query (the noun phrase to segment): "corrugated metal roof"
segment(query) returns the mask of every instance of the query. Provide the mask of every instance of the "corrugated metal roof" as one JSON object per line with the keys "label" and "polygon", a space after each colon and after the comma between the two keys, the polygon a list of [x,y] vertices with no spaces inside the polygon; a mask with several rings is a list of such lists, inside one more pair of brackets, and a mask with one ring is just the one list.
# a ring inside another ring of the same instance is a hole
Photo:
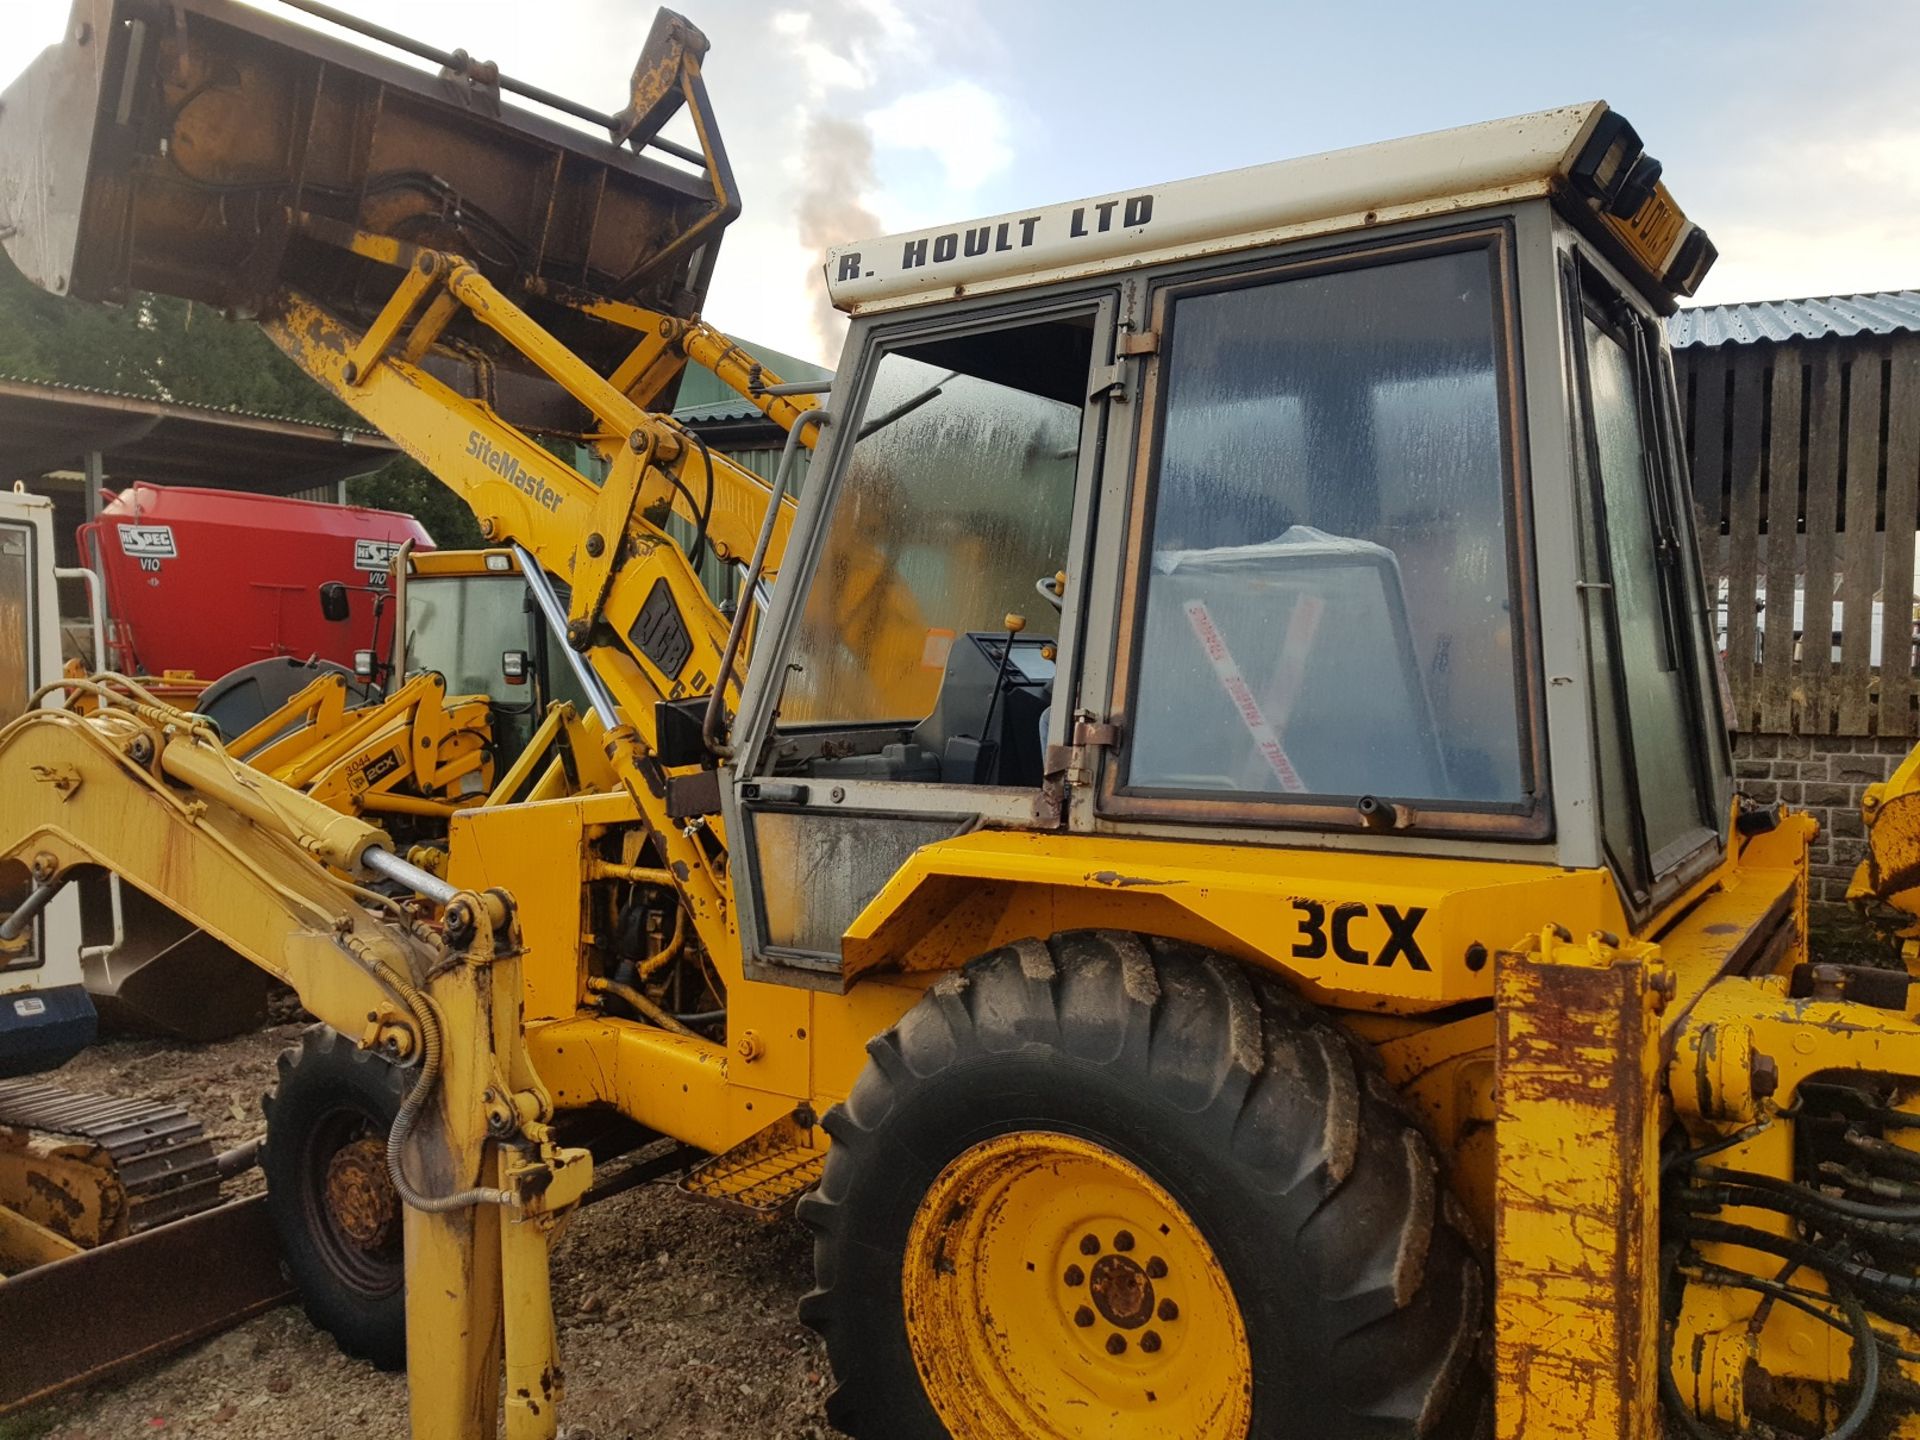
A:
{"label": "corrugated metal roof", "polygon": [[144,407],[187,415],[196,413],[212,417],[230,417],[322,429],[346,435],[384,437],[375,429],[356,422],[341,423],[337,421],[288,416],[236,406],[221,406],[198,402],[177,400],[155,395],[42,378],[0,373],[0,384],[36,388],[74,397],[81,401],[91,398],[113,401],[130,401]]}
{"label": "corrugated metal roof", "polygon": [[694,424],[751,421],[761,417],[761,412],[744,397],[696,404],[678,406],[672,413],[676,420]]}
{"label": "corrugated metal roof", "polygon": [[1891,292],[1683,308],[1666,320],[1670,342],[1675,348],[1716,347],[1724,344],[1853,337],[1864,334],[1883,335],[1904,331],[1920,332],[1920,290],[1911,289]]}

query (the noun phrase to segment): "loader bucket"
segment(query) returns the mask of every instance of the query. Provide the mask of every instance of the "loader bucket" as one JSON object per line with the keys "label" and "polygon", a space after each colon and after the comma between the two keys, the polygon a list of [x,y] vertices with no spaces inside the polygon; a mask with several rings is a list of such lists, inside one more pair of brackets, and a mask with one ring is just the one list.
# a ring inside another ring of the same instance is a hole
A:
{"label": "loader bucket", "polygon": [[[47,291],[116,302],[139,290],[182,297],[248,316],[270,309],[278,293],[293,289],[343,315],[367,314],[393,287],[381,261],[416,245],[463,256],[524,305],[556,286],[690,315],[702,302],[722,230],[738,211],[732,181],[699,75],[705,37],[665,11],[643,56],[633,101],[646,109],[603,116],[543,92],[532,106],[502,98],[526,87],[467,57],[385,37],[448,62],[438,75],[271,12],[223,0],[76,0],[64,39],[41,54],[0,99],[0,240],[22,272]],[[657,129],[684,104],[692,107],[701,151],[660,140]],[[562,338],[596,350],[592,324],[576,321]],[[599,134],[562,118],[562,110],[603,122]]]}

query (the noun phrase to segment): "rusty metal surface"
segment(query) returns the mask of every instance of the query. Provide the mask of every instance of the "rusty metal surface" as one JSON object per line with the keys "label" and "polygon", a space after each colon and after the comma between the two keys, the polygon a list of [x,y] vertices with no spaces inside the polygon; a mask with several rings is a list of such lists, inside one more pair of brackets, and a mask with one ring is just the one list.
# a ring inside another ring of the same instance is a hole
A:
{"label": "rusty metal surface", "polygon": [[1499,1440],[1576,1440],[1603,1435],[1629,1440],[1657,1440],[1658,1272],[1657,991],[1649,955],[1614,949],[1596,936],[1585,946],[1543,938],[1541,950],[1500,954],[1496,990],[1498,1093],[1496,1197],[1496,1423]]}
{"label": "rusty metal surface", "polygon": [[658,11],[630,81],[629,105],[613,118],[612,131],[617,139],[624,141],[635,135],[653,137],[682,104],[681,78],[685,65],[702,61],[710,45],[706,36],[684,17],[664,8]]}
{"label": "rusty metal surface", "polygon": [[[67,1090],[38,1080],[0,1081],[0,1127],[38,1137],[32,1149],[57,1161],[67,1160],[89,1190],[113,1191],[106,1204],[96,1207],[77,1194],[69,1197],[80,1209],[71,1215],[48,1207],[58,1201],[45,1186],[33,1186],[33,1203],[21,1205],[26,1196],[0,1190],[0,1201],[14,1203],[36,1220],[87,1245],[152,1228],[217,1205],[220,1179],[213,1151],[200,1123],[178,1106]],[[87,1211],[99,1225],[97,1234],[78,1213]],[[31,1157],[21,1166],[32,1169]]]}
{"label": "rusty metal surface", "polygon": [[262,1196],[254,1196],[0,1282],[0,1364],[0,1416],[214,1334],[291,1298]]}
{"label": "rusty metal surface", "polygon": [[826,1151],[809,1147],[814,1132],[785,1117],[739,1145],[691,1170],[677,1186],[685,1194],[770,1220],[785,1215],[803,1194],[820,1180]]}
{"label": "rusty metal surface", "polygon": [[325,1184],[325,1204],[348,1240],[364,1249],[377,1252],[397,1240],[401,1223],[400,1201],[386,1170],[384,1139],[366,1136],[341,1147],[328,1162]]}
{"label": "rusty metal surface", "polygon": [[[29,278],[54,292],[107,300],[145,289],[251,313],[292,287],[350,312],[380,261],[313,240],[310,226],[329,224],[464,255],[510,293],[541,285],[572,286],[686,314],[698,308],[717,252],[718,231],[738,208],[716,132],[713,164],[701,171],[640,154],[529,108],[476,106],[462,85],[234,0],[77,0],[65,39],[42,54],[0,100],[0,238]],[[567,341],[592,354],[601,327],[575,321]],[[681,91],[705,106],[695,58]]]}

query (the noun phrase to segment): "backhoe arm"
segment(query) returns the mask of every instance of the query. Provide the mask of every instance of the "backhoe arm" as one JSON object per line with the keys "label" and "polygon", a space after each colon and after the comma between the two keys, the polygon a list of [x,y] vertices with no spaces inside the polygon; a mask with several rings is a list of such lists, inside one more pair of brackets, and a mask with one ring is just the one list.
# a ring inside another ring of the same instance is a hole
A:
{"label": "backhoe arm", "polygon": [[[102,866],[148,893],[296,990],[305,1006],[329,1026],[411,1069],[414,1080],[388,1140],[387,1171],[405,1204],[408,1326],[417,1353],[435,1352],[436,1364],[416,1368],[410,1387],[416,1440],[458,1440],[492,1434],[504,1333],[506,1374],[523,1398],[508,1405],[509,1437],[553,1436],[551,1378],[558,1371],[549,1300],[547,1247],[556,1221],[583,1195],[591,1175],[591,1156],[553,1143],[553,1105],[526,1053],[520,1022],[522,981],[512,904],[501,892],[458,892],[390,856],[385,833],[244,766],[227,754],[206,722],[153,701],[119,676],[76,682],[102,701],[93,714],[36,708],[0,730],[0,772],[15,779],[0,790],[0,877],[26,893],[0,921],[0,945],[20,947],[46,900],[85,866]],[[438,930],[364,883],[399,878],[445,904]]]}
{"label": "backhoe arm", "polygon": [[[532,320],[471,266],[451,257],[394,246],[395,258],[409,261],[390,300],[372,327],[358,331],[306,296],[291,295],[263,325],[300,367],[407,450],[469,504],[489,542],[522,544],[546,572],[570,582],[569,633],[577,647],[600,620],[627,641],[614,647],[645,672],[643,677],[606,676],[631,717],[640,702],[704,692],[715,673],[726,626],[684,554],[662,526],[669,509],[695,519],[708,512],[707,536],[720,554],[743,557],[752,550],[771,497],[767,482],[698,442],[672,419],[645,411]],[[497,330],[584,405],[597,423],[589,443],[611,462],[605,480],[597,481],[568,464],[484,402],[460,395],[419,362],[452,316],[445,299]],[[784,503],[775,517],[769,568],[776,572],[791,522],[792,506]],[[666,586],[646,629],[651,644],[632,633],[656,584]],[[649,572],[645,593],[632,595],[636,560]]]}
{"label": "backhoe arm", "polygon": [[[523,545],[539,569],[570,584],[565,642],[579,651],[612,705],[601,740],[618,776],[659,836],[669,864],[689,877],[681,888],[705,943],[720,950],[731,946],[732,914],[708,844],[670,821],[664,802],[664,774],[654,759],[656,704],[712,692],[730,627],[663,521],[678,499],[683,514],[706,514],[707,475],[714,477],[708,534],[715,546],[743,555],[753,550],[772,495],[761,478],[702,448],[675,421],[641,409],[462,261],[362,236],[355,243],[402,261],[395,291],[373,326],[359,332],[307,297],[290,294],[262,325],[296,363],[418,459],[468,503],[489,542]],[[456,310],[468,310],[564,385],[599,424],[592,444],[612,457],[609,473],[599,484],[547,450],[489,406],[459,394],[419,363]],[[775,513],[768,554],[776,565],[792,518],[790,504]],[[652,351],[661,328],[655,323],[638,342]]]}
{"label": "backhoe arm", "polygon": [[87,718],[64,710],[32,711],[0,732],[0,772],[17,779],[0,793],[0,854],[29,871],[36,892],[61,885],[78,866],[100,865],[151,895],[299,992],[308,1008],[340,1030],[399,1057],[418,1053],[421,1038],[407,996],[432,962],[431,952],[403,927],[374,919],[327,864],[359,868],[366,852],[385,844],[384,832],[331,811],[231,761],[207,730],[111,704]]}

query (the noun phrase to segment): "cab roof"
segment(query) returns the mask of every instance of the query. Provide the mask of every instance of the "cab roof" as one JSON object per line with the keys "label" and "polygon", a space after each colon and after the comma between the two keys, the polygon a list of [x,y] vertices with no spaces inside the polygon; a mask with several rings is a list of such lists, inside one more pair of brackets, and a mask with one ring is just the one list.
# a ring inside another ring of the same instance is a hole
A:
{"label": "cab roof", "polygon": [[826,253],[826,279],[834,306],[855,315],[1081,277],[1548,195],[1568,195],[1572,215],[1617,253],[1659,309],[1671,311],[1676,294],[1692,294],[1713,258],[1712,245],[1675,207],[1631,126],[1603,102],[1595,101],[1520,116],[837,246]]}

